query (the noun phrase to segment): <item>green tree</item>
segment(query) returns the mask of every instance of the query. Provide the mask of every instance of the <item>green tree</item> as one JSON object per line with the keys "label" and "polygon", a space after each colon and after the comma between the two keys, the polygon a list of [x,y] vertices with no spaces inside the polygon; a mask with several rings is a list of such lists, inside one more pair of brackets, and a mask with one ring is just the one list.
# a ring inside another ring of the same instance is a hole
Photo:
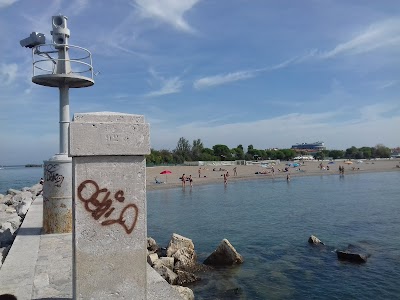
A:
{"label": "green tree", "polygon": [[200,139],[196,139],[198,140],[193,140],[193,144],[191,150],[191,154],[192,160],[196,161],[200,160],[201,155],[204,148],[203,144]]}
{"label": "green tree", "polygon": [[387,147],[382,144],[379,144],[375,146],[375,157],[380,158],[390,158],[391,152],[391,150]]}
{"label": "green tree", "polygon": [[344,154],[345,154],[343,150],[333,150],[329,151],[329,157],[332,157],[332,159],[339,159],[344,158]]}
{"label": "green tree", "polygon": [[191,147],[189,141],[183,137],[181,137],[178,141],[175,149],[173,154],[174,158],[178,163],[182,163],[186,160],[191,160]]}
{"label": "green tree", "polygon": [[230,150],[226,145],[218,144],[213,146],[213,151],[215,156],[225,160],[230,160],[231,158],[231,154]]}

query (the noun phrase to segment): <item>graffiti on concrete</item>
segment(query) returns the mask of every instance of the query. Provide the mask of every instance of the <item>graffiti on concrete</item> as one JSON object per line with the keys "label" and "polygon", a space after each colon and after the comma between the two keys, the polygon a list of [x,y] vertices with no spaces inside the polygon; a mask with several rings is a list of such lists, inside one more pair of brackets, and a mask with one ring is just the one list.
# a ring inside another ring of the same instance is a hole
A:
{"label": "graffiti on concrete", "polygon": [[60,187],[61,187],[62,183],[64,180],[64,176],[60,174],[57,173],[59,166],[58,164],[46,164],[45,167],[44,171],[45,181],[52,182],[54,182],[55,186]]}
{"label": "graffiti on concrete", "polygon": [[93,180],[84,180],[79,186],[77,192],[77,196],[84,204],[86,211],[90,212],[93,218],[97,220],[103,217],[106,219],[99,224],[106,226],[114,224],[118,224],[123,227],[127,234],[130,234],[134,230],[138,216],[138,207],[133,203],[125,205],[117,218],[110,218],[115,209],[114,204],[114,199],[118,203],[123,203],[125,199],[123,190],[118,190],[114,195],[113,199],[110,197],[111,193],[107,188],[100,188],[98,184]]}

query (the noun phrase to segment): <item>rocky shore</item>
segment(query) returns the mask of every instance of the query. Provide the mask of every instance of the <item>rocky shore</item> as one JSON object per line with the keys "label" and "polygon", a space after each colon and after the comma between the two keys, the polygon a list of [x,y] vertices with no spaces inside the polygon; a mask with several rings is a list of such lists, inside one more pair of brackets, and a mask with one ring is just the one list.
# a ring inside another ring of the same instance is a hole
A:
{"label": "rocky shore", "polygon": [[42,190],[43,186],[41,184],[37,184],[29,188],[24,188],[21,190],[9,189],[6,194],[7,195],[0,194],[0,268],[7,254],[17,234],[21,224],[32,203]]}

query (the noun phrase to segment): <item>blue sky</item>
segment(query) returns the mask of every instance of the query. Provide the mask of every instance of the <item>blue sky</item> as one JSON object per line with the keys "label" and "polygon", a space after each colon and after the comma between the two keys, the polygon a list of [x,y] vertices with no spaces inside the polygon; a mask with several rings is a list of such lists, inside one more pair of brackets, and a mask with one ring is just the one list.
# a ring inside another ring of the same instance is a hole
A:
{"label": "blue sky", "polygon": [[87,48],[92,52],[95,71],[100,71],[92,88],[70,89],[70,104],[71,116],[76,112],[111,111],[144,115],[151,128],[151,146],[156,149],[174,149],[179,138],[183,136],[190,141],[200,138],[207,148],[220,143],[231,147],[252,145],[258,149],[277,147],[289,149],[293,143],[324,141],[328,149],[345,149],[352,146],[375,146],[378,142],[390,147],[400,146],[400,6],[398,1],[283,0],[279,1],[257,0],[96,0],[51,1],[41,0],[0,0],[0,122],[0,165],[32,163],[40,163],[58,152],[59,90],[32,84],[32,59],[30,50],[20,46],[19,41],[34,31],[42,32],[50,42],[51,16],[61,14],[68,16],[68,25],[71,31],[70,44]]}

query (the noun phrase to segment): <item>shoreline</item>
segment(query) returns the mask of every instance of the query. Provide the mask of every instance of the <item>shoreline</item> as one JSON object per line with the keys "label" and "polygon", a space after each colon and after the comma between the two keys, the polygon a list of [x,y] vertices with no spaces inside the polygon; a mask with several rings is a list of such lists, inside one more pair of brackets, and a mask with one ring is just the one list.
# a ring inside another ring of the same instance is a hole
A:
{"label": "shoreline", "polygon": [[[298,167],[286,166],[287,163],[294,163],[283,161],[274,166],[275,171],[273,175],[271,167],[264,168],[259,165],[205,166],[159,166],[146,168],[146,186],[148,191],[183,187],[180,178],[184,173],[187,177],[192,174],[193,180],[193,187],[198,185],[217,184],[224,185],[223,174],[229,172],[228,182],[263,179],[269,180],[274,179],[285,180],[288,173],[292,181],[295,177],[306,176],[324,176],[339,175],[339,166],[344,167],[344,175],[361,173],[382,172],[400,171],[400,159],[391,159],[389,160],[368,160],[358,164],[356,160],[351,164],[344,164],[343,161],[336,161],[333,165],[326,161],[322,162],[324,169],[319,168],[321,161],[307,161],[300,165],[300,172]],[[159,174],[165,170],[169,170],[172,174]],[[234,176],[233,167],[236,167],[238,175]],[[288,172],[281,171],[286,167],[288,167]],[[191,188],[188,181],[185,188]],[[256,174],[256,172],[266,172],[266,174]],[[156,183],[155,178],[156,178],[163,183]],[[200,179],[198,173],[199,167],[201,170]],[[220,167],[226,171],[219,171]],[[329,171],[325,168],[329,165]],[[219,170],[213,172],[213,168]]]}

